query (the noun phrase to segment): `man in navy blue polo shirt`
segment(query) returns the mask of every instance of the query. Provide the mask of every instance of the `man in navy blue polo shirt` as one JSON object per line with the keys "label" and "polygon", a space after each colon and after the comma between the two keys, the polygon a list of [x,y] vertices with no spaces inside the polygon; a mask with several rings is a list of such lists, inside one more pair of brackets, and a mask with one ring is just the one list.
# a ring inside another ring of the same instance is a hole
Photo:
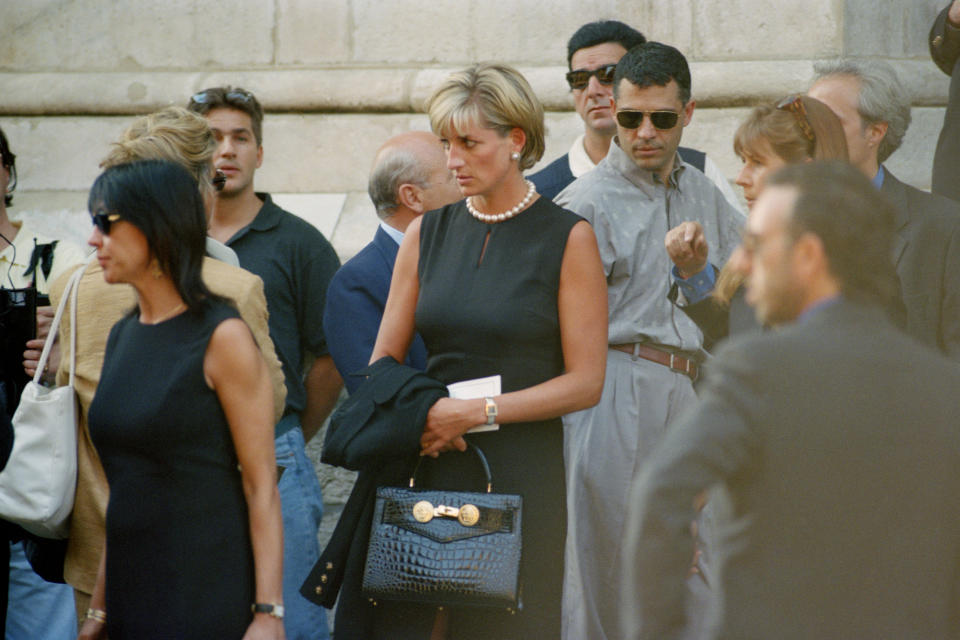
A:
{"label": "man in navy blue polo shirt", "polygon": [[188,108],[205,116],[219,144],[213,161],[227,179],[215,202],[208,229],[209,236],[224,243],[236,252],[241,266],[262,278],[268,307],[270,333],[285,373],[287,396],[284,416],[276,426],[275,442],[284,525],[284,581],[285,630],[288,640],[327,638],[326,612],[300,597],[298,589],[318,557],[317,531],[322,511],[321,491],[314,469],[304,451],[305,443],[315,434],[334,405],[343,383],[329,354],[322,326],[326,290],[340,263],[332,246],[314,226],[275,205],[268,194],[254,192],[254,173],[262,162],[262,108],[253,94],[240,88],[214,87],[192,95]]}

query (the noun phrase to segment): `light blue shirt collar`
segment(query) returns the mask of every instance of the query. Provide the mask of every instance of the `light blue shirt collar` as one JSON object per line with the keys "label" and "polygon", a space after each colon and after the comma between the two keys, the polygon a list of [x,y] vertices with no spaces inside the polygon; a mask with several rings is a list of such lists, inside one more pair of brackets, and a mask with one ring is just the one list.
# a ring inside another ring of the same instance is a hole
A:
{"label": "light blue shirt collar", "polygon": [[401,244],[404,236],[404,233],[391,226],[382,220],[379,224],[381,229],[386,233],[399,245]]}
{"label": "light blue shirt collar", "polygon": [[872,180],[874,187],[878,189],[881,189],[884,181],[885,173],[884,169],[882,165],[880,165],[877,173]]}

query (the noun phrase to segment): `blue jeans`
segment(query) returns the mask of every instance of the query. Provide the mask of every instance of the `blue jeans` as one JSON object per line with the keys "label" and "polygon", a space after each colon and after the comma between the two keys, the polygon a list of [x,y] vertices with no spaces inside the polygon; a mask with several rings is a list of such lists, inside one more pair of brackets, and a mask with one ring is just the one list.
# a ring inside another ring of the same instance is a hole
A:
{"label": "blue jeans", "polygon": [[327,640],[329,636],[326,610],[305,599],[298,591],[320,555],[317,535],[322,515],[322,503],[321,488],[313,465],[307,457],[298,415],[292,414],[281,419],[281,427],[287,427],[290,420],[296,425],[275,439],[275,453],[278,470],[283,469],[278,485],[282,507],[284,544],[283,589],[285,611],[284,624],[287,640]]}
{"label": "blue jeans", "polygon": [[72,589],[69,585],[47,582],[33,571],[26,557],[22,542],[15,542],[10,546],[9,595],[5,636],[6,640],[35,640],[42,637],[47,640],[75,640],[77,636],[77,620]]}

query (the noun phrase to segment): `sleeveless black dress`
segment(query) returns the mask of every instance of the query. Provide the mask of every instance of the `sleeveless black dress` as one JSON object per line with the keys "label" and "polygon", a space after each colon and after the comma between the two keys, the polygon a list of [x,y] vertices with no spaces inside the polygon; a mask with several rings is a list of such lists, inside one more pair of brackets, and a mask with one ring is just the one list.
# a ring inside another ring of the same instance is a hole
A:
{"label": "sleeveless black dress", "polygon": [[90,430],[111,487],[106,519],[107,554],[106,581],[107,632],[111,640],[241,638],[253,617],[250,608],[254,595],[254,576],[246,505],[231,434],[217,396],[204,381],[203,360],[213,330],[225,319],[239,317],[237,312],[222,302],[209,302],[200,314],[187,312],[156,325],[142,325],[136,312],[120,320],[110,332],[100,381],[89,411]]}
{"label": "sleeveless black dress", "polygon": [[[564,369],[558,318],[558,293],[561,264],[570,230],[581,218],[542,197],[515,218],[489,225],[472,218],[462,201],[425,215],[421,224],[419,266],[420,293],[416,311],[416,328],[425,341],[429,355],[427,373],[446,383],[501,374],[503,393],[525,389],[560,375]],[[499,431],[467,435],[467,439],[481,448],[489,460],[495,492],[523,495],[522,611],[515,615],[495,610],[461,608],[450,611],[450,638],[558,638],[560,634],[560,608],[566,521],[562,425],[560,418],[538,422],[501,425]],[[429,469],[425,483],[444,488],[483,490],[482,473],[472,453],[444,452]]]}

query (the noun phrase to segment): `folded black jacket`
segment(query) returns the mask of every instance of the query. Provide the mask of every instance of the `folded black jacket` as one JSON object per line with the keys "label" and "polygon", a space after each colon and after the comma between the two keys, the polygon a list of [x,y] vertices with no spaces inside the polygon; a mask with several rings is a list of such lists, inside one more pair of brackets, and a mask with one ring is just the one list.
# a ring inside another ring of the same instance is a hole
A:
{"label": "folded black jacket", "polygon": [[407,480],[418,458],[420,442],[428,411],[436,401],[449,395],[445,385],[418,370],[398,363],[392,357],[384,357],[360,372],[368,377],[331,417],[321,458],[325,463],[361,471],[329,542],[300,590],[302,595],[316,604],[332,608],[342,585],[344,592],[338,610],[338,619],[359,604],[361,583],[377,486],[396,486]]}

